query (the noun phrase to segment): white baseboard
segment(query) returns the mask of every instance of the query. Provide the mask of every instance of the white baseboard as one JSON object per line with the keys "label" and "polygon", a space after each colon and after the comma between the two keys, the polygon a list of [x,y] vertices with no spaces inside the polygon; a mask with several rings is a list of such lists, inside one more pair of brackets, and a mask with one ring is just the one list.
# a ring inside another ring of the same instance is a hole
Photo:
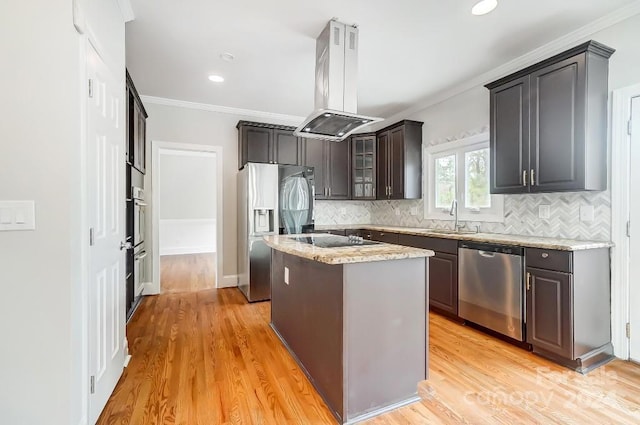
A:
{"label": "white baseboard", "polygon": [[142,295],[156,295],[160,294],[159,285],[156,285],[152,282],[146,282],[142,285],[144,285],[144,289],[143,290]]}
{"label": "white baseboard", "polygon": [[238,285],[238,275],[226,275],[221,279],[220,279],[217,285],[217,288],[222,288],[237,287]]}
{"label": "white baseboard", "polygon": [[202,246],[180,247],[169,247],[161,248],[160,255],[161,256],[180,255],[189,254],[212,253],[216,253],[216,245],[210,246]]}

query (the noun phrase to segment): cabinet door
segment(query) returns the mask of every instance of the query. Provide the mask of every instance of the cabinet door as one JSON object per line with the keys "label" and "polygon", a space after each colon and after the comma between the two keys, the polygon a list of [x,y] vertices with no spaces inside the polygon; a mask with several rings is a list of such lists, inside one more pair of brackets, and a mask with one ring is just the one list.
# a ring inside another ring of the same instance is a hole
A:
{"label": "cabinet door", "polygon": [[572,312],[573,283],[571,274],[532,268],[527,268],[527,276],[528,284],[526,309],[527,313],[527,340],[533,347],[542,349],[569,359],[573,359],[573,335]]}
{"label": "cabinet door", "polygon": [[269,163],[273,161],[272,156],[271,149],[273,133],[272,129],[258,127],[244,126],[242,129],[242,156],[241,167],[248,162]]}
{"label": "cabinet door", "polygon": [[315,194],[315,199],[327,199],[327,184],[325,179],[326,173],[326,160],[325,149],[328,142],[320,140],[308,139],[306,144],[304,165],[314,168]]}
{"label": "cabinet door", "polygon": [[142,111],[139,111],[138,116],[137,140],[138,148],[138,159],[137,161],[139,166],[138,168],[144,175],[146,171],[146,120]]}
{"label": "cabinet door", "polygon": [[524,193],[529,191],[529,75],[493,89],[490,94],[490,163],[490,169],[491,193]]}
{"label": "cabinet door", "polygon": [[133,165],[134,161],[134,136],[135,132],[134,117],[134,100],[133,95],[127,85],[127,103],[126,107],[127,112],[126,137],[126,141],[125,145],[126,149],[125,154],[127,163]]}
{"label": "cabinet door", "polygon": [[377,167],[376,171],[377,175],[376,179],[377,181],[377,199],[389,199],[389,160],[390,156],[389,147],[389,132],[385,132],[378,135],[377,140]]}
{"label": "cabinet door", "polygon": [[404,199],[404,167],[405,163],[404,158],[404,140],[405,130],[403,126],[390,131],[389,134],[390,155],[388,168],[389,170],[389,199]]}
{"label": "cabinet door", "polygon": [[375,190],[376,184],[376,140],[375,136],[368,136],[366,137],[354,137],[351,142],[352,146],[352,199],[376,199],[376,194]]}
{"label": "cabinet door", "polygon": [[350,199],[351,176],[350,157],[351,159],[350,139],[339,142],[328,142],[328,172],[326,179],[329,192],[328,199],[341,200],[345,200]]}
{"label": "cabinet door", "polygon": [[298,138],[294,136],[292,131],[282,130],[277,129],[273,131],[273,159],[275,163],[289,165],[299,165],[300,152],[301,144]]}
{"label": "cabinet door", "polygon": [[531,74],[531,172],[535,174],[531,177],[532,191],[557,191],[579,189],[585,186],[585,134],[586,130],[585,115],[586,111],[585,94],[586,79],[585,54],[582,54],[552,65]]}
{"label": "cabinet door", "polygon": [[457,316],[458,312],[458,266],[457,255],[449,254],[436,251],[435,256],[428,258],[429,270],[429,305]]}

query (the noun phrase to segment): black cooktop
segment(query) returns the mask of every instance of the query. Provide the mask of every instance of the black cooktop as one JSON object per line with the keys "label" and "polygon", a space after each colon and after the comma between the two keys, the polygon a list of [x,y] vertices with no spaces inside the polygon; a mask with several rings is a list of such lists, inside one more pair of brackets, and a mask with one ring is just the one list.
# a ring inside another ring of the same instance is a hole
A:
{"label": "black cooktop", "polygon": [[305,243],[319,247],[326,248],[330,248],[352,246],[358,246],[379,244],[377,242],[371,241],[360,238],[348,237],[335,235],[327,236],[301,236],[293,238],[298,242]]}

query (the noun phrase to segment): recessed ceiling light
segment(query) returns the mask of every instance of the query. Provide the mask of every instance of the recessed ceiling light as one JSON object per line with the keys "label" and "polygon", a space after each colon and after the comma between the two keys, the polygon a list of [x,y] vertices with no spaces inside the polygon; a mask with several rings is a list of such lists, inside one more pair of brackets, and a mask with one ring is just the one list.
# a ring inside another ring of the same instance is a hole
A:
{"label": "recessed ceiling light", "polygon": [[225,61],[228,62],[232,62],[235,58],[235,56],[231,53],[227,52],[223,52],[225,53],[220,54],[220,58]]}
{"label": "recessed ceiling light", "polygon": [[472,11],[472,15],[484,15],[492,11],[496,8],[498,4],[498,0],[481,0],[473,6]]}
{"label": "recessed ceiling light", "polygon": [[216,75],[209,75],[209,80],[213,82],[220,83],[224,82],[224,78],[222,76]]}

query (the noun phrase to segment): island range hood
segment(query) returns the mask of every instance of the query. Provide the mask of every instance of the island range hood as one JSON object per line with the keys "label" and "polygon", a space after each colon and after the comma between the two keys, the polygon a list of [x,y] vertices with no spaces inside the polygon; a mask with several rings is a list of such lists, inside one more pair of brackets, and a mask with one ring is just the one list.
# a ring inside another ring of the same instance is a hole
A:
{"label": "island range hood", "polygon": [[347,138],[350,134],[364,126],[383,120],[357,114],[357,76],[358,28],[331,19],[316,41],[315,111],[295,130],[294,135],[301,137],[328,140],[338,142]]}

